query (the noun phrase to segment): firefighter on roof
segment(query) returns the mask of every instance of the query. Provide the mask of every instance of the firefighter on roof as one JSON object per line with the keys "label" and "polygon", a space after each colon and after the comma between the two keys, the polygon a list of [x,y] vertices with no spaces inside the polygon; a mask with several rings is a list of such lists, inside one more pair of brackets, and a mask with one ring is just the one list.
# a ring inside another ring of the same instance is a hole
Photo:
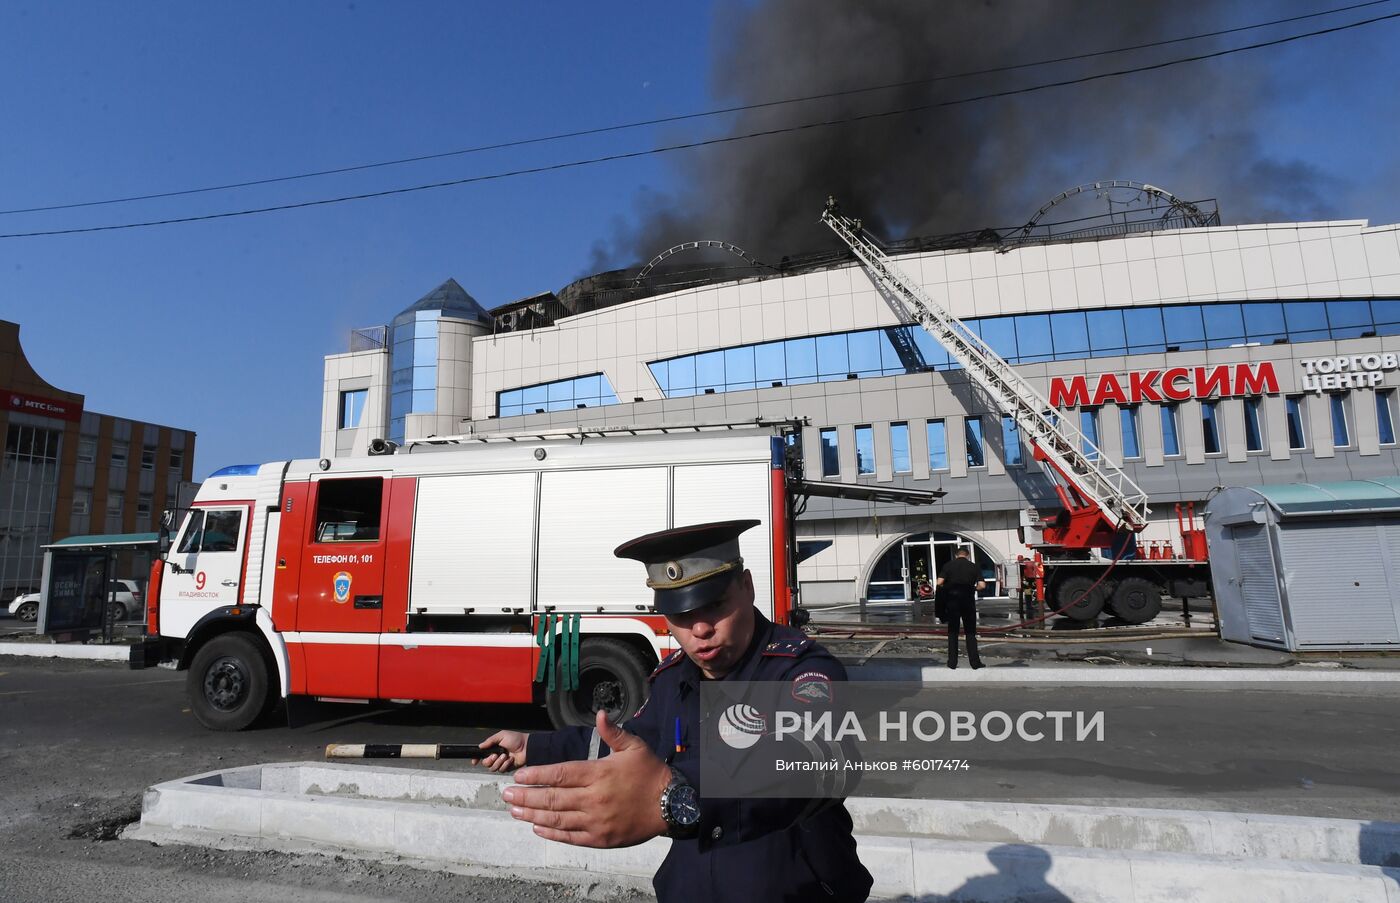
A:
{"label": "firefighter on roof", "polygon": [[550,840],[592,847],[627,847],[660,835],[672,838],[671,849],[653,881],[659,901],[864,901],[873,881],[857,857],[850,816],[840,800],[758,799],[707,798],[699,781],[699,686],[702,680],[791,681],[805,693],[830,693],[829,683],[847,678],[840,662],[797,630],[772,623],[754,607],[754,583],[739,554],[739,534],[760,522],[743,520],[682,527],[636,538],[615,549],[615,555],[643,562],[658,613],[665,615],[681,649],[662,662],[650,678],[650,700],[621,728],[611,725],[600,711],[596,726],[529,735],[503,730],[481,744],[505,751],[483,761],[496,772],[527,765],[517,776],[521,784],[502,791],[514,817],[533,823],[536,834]]}

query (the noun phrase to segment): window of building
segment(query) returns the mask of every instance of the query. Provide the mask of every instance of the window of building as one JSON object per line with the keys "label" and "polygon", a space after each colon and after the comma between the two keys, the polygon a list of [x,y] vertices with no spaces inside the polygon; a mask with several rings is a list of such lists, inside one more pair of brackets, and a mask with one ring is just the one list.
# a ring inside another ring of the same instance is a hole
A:
{"label": "window of building", "polygon": [[1178,427],[1178,405],[1164,405],[1160,407],[1161,415],[1163,442],[1163,455],[1168,456],[1176,456],[1181,454]]}
{"label": "window of building", "polygon": [[338,429],[349,429],[358,428],[361,424],[368,393],[368,389],[357,389],[340,392],[340,397]]}
{"label": "window of building", "polygon": [[[497,415],[503,417],[617,404],[618,400],[606,376],[601,373],[585,376],[522,387],[497,393]],[[665,372],[657,377],[659,385],[672,387],[675,391],[667,393],[670,397],[704,394],[697,391],[695,359],[691,357],[687,366],[666,368]],[[714,392],[725,391],[721,376],[721,382],[705,385]],[[707,365],[710,369],[707,378],[713,375],[714,367],[712,363]],[[719,352],[713,352],[719,361],[724,356]],[[652,369],[655,376],[657,365],[653,364]],[[717,367],[722,374],[722,364]]]}
{"label": "window of building", "polygon": [[820,444],[822,467],[822,476],[827,478],[838,476],[840,471],[838,437],[838,430],[834,428],[825,428],[820,431]]}
{"label": "window of building", "polygon": [[1141,449],[1137,406],[1126,406],[1119,409],[1123,452],[1125,459],[1141,458]]}
{"label": "window of building", "polygon": [[965,442],[968,467],[973,468],[986,466],[983,437],[983,427],[981,417],[969,416],[964,419],[965,429]]}
{"label": "window of building", "polygon": [[1254,397],[1244,399],[1244,419],[1246,448],[1247,452],[1258,452],[1264,449],[1261,412],[1263,402],[1261,398]]}
{"label": "window of building", "polygon": [[318,482],[317,491],[314,542],[373,542],[379,540],[383,479],[376,477],[324,480]]}
{"label": "window of building", "polygon": [[1396,444],[1395,424],[1395,389],[1379,390],[1375,394],[1379,440],[1382,445]]}
{"label": "window of building", "polygon": [[1023,456],[1019,426],[1013,417],[1007,416],[1002,416],[1002,432],[1004,455],[1004,463],[1008,466],[1020,466],[1023,462]]}
{"label": "window of building", "polygon": [[97,441],[96,437],[86,436],[81,436],[78,441],[77,460],[80,463],[86,463],[90,464],[95,462],[97,445]]}
{"label": "window of building", "polygon": [[119,516],[123,513],[124,503],[124,492],[120,490],[110,490],[108,494],[107,505],[107,514],[110,516]]}
{"label": "window of building", "polygon": [[1222,447],[1218,407],[1218,401],[1203,401],[1201,405],[1204,449],[1206,454],[1218,454],[1222,451]]}
{"label": "window of building", "polygon": [[1079,418],[1080,430],[1084,440],[1082,450],[1083,454],[1090,460],[1097,460],[1099,456],[1098,408],[1081,408]]}
{"label": "window of building", "polygon": [[909,428],[906,422],[892,423],[890,428],[892,463],[894,473],[910,473],[912,469],[911,461]]}
{"label": "window of building", "polygon": [[926,429],[929,457],[929,463],[931,471],[945,471],[949,469],[949,464],[946,429],[946,424],[943,419],[929,420]]}
{"label": "window of building", "polygon": [[857,474],[873,474],[875,469],[873,430],[869,425],[855,426],[855,439],[857,470]]}
{"label": "window of building", "polygon": [[152,514],[152,506],[153,502],[151,494],[143,493],[138,496],[136,512],[138,520],[143,522],[148,522]]}
{"label": "window of building", "polygon": [[157,452],[155,447],[146,445],[142,447],[141,464],[141,469],[145,471],[154,471]]}
{"label": "window of building", "polygon": [[1286,415],[1289,439],[1289,447],[1294,450],[1306,448],[1306,435],[1302,408],[1303,404],[1302,396],[1289,396],[1285,399]]}
{"label": "window of building", "polygon": [[[1012,364],[1133,354],[1362,336],[1400,334],[1400,299],[1373,300],[1229,302],[1114,308],[1085,312],[1035,313],[965,319],[965,325]],[[849,331],[728,348],[651,362],[649,366],[665,397],[683,397],[698,394],[958,368],[934,338],[921,328],[903,326]],[[433,382],[399,384],[396,370],[394,393],[410,393],[414,388],[432,389]],[[523,413],[533,412],[528,402]]]}
{"label": "window of building", "polygon": [[182,474],[184,466],[184,449],[172,448],[170,452],[169,462],[170,470],[175,473]]}
{"label": "window of building", "polygon": [[91,503],[91,491],[86,489],[76,489],[73,496],[72,513],[75,515],[86,515],[90,513]]}
{"label": "window of building", "polygon": [[1346,398],[1338,393],[1329,396],[1330,409],[1334,447],[1343,448],[1350,445],[1348,421],[1346,406]]}
{"label": "window of building", "polygon": [[113,441],[111,448],[111,453],[110,460],[111,466],[116,467],[124,468],[128,465],[129,443],[125,441]]}

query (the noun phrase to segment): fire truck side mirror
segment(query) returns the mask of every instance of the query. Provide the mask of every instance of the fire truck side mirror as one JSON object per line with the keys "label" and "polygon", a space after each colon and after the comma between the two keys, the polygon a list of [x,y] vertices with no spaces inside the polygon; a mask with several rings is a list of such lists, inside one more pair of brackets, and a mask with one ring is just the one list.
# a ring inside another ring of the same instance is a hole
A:
{"label": "fire truck side mirror", "polygon": [[162,515],[158,535],[158,548],[157,557],[162,561],[166,560],[172,544],[171,529],[171,524],[173,520],[173,512],[167,509]]}

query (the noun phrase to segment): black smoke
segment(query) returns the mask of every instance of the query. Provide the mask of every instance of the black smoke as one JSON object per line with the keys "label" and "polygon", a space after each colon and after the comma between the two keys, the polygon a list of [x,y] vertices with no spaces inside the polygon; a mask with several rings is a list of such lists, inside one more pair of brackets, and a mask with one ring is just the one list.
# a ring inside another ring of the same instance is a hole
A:
{"label": "black smoke", "polygon": [[[1130,179],[1158,185],[1187,200],[1219,198],[1225,223],[1326,218],[1335,179],[1279,147],[1265,146],[1257,126],[1290,88],[1266,49],[1149,73],[989,101],[741,141],[685,152],[672,164],[679,188],[667,193],[643,187],[635,200],[635,217],[594,249],[596,269],[640,263],[666,247],[692,239],[730,240],[763,261],[833,247],[833,238],[816,222],[826,196],[834,195],[877,234],[893,239],[1023,224],[1041,204],[1065,188],[1102,179]],[[1199,3],[1153,0],[977,0],[970,2],[919,0],[767,0],[756,4],[723,0],[715,15],[712,93],[717,104],[744,104],[899,82],[1132,45],[1316,11],[1319,6],[1299,2]],[[729,135],[947,101],[1180,57],[1338,23],[1335,17],[1201,41],[1019,71],[928,83],[737,114],[726,129]],[[1062,217],[1101,212],[1067,204]],[[697,133],[676,131],[667,139],[695,139]]]}

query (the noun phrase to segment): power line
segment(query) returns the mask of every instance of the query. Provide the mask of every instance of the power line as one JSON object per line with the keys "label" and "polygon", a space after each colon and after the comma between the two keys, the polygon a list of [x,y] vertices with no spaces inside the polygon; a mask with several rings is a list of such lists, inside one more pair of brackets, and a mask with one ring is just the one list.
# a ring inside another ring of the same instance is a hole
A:
{"label": "power line", "polygon": [[398,188],[292,203],[190,216],[97,226],[0,234],[0,239],[8,239],[90,233],[206,221],[320,206],[412,193],[569,169],[809,130],[891,117],[1032,93],[1184,65],[1345,31],[1399,18],[1399,12],[1302,34],[1146,65],[968,97],[834,119],[830,119],[657,147]]}
{"label": "power line", "polygon": [[89,201],[0,210],[0,216],[18,214],[56,211],[178,197],[295,181],[546,143],[782,106],[924,85],[984,75],[1003,73],[1154,48],[1275,26],[1393,2],[1389,0],[1368,0],[1355,4],[1259,23],[1123,47],[912,80],[735,106],[552,134],[395,159],[201,187]]}

